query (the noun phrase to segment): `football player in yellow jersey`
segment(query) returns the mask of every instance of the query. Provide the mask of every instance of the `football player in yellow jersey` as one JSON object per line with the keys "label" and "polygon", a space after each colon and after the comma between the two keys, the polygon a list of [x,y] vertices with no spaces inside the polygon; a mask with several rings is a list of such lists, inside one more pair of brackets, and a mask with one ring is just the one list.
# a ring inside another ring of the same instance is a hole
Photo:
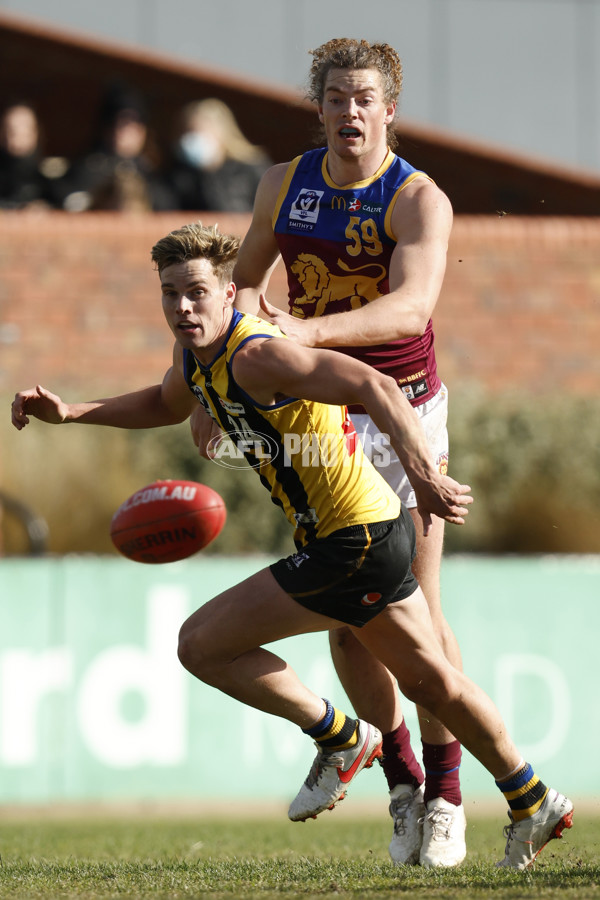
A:
{"label": "football player in yellow jersey", "polygon": [[[370,723],[345,714],[307,688],[283,660],[262,646],[284,637],[325,630],[346,624],[359,641],[392,672],[404,694],[439,717],[492,774],[509,803],[512,824],[503,865],[525,869],[549,839],[571,825],[572,802],[544,785],[516,749],[491,699],[445,658],[433,631],[426,600],[411,571],[416,537],[411,517],[398,511],[398,499],[365,459],[361,473],[355,468],[352,449],[346,448],[348,465],[332,472],[317,454],[314,474],[297,467],[299,481],[311,490],[320,477],[330,481],[329,498],[316,490],[315,518],[326,515],[328,503],[340,504],[341,528],[305,539],[301,549],[203,604],[180,628],[179,656],[182,663],[195,677],[248,705],[293,722],[315,741],[318,751],[314,767],[290,807],[289,817],[300,821],[337,804],[355,776],[381,754],[381,732]],[[207,396],[213,415],[218,407],[236,414],[239,397],[247,416],[255,409],[268,416],[289,405],[297,410],[296,427],[310,433],[321,415],[330,428],[329,408],[352,402],[362,404],[389,439],[410,474],[426,530],[433,514],[462,525],[470,501],[469,488],[440,473],[432,462],[424,433],[410,404],[398,392],[395,380],[356,360],[331,351],[304,348],[255,319],[234,312],[235,286],[230,280],[238,241],[213,229],[190,224],[158,241],[151,254],[159,272],[164,314],[175,339],[172,364],[160,384],[110,398],[69,404],[40,385],[16,394],[12,407],[12,423],[21,431],[33,417],[54,424],[73,422],[129,428],[157,427],[184,421]],[[381,496],[364,498],[358,483],[364,477]],[[300,491],[289,491],[290,506],[305,511]],[[219,367],[225,363],[230,379],[219,382]],[[218,412],[221,426],[232,424]]]}
{"label": "football player in yellow jersey", "polygon": [[[393,152],[397,144],[393,126],[403,75],[400,57],[389,44],[336,38],[313,50],[307,90],[322,126],[321,146],[268,170],[259,185],[251,225],[243,242],[233,276],[238,290],[237,307],[256,314],[273,266],[281,255],[288,281],[289,315],[262,300],[262,308],[287,335],[306,346],[335,348],[393,375],[421,419],[436,465],[448,469],[447,392],[437,372],[432,317],[443,280],[453,213],[448,198],[430,177]],[[397,865],[455,866],[466,855],[466,823],[460,784],[461,743],[428,711],[417,708],[422,747],[422,769],[413,751],[395,681],[345,627],[330,632],[331,651],[338,675],[358,715],[374,721],[383,733],[383,768],[388,783],[393,831],[388,853]],[[417,533],[417,553],[413,569],[426,596],[437,637],[452,665],[462,667],[459,645],[442,609],[440,583],[444,520],[435,517],[425,538],[409,476],[387,442],[388,457],[380,462],[372,451],[379,428],[355,405],[349,413],[367,453],[413,516]],[[200,419],[196,416],[192,423],[199,443]]]}

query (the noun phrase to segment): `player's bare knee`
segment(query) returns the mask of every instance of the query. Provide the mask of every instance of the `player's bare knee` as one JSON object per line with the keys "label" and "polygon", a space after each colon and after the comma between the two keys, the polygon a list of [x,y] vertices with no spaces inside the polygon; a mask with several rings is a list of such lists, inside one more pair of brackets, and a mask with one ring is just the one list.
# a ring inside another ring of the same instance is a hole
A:
{"label": "player's bare knee", "polygon": [[178,645],[178,657],[183,667],[204,682],[211,683],[215,668],[218,667],[218,662],[210,651],[210,642],[204,639],[201,629],[189,629],[184,625],[180,631]]}
{"label": "player's bare knee", "polygon": [[400,690],[405,697],[417,705],[423,707],[431,712],[435,713],[453,700],[456,694],[456,686],[449,667],[426,666],[417,671],[413,670],[408,676],[398,680]]}
{"label": "player's bare knee", "polygon": [[180,631],[177,651],[179,660],[185,669],[192,672],[192,667],[194,656],[193,642],[190,638],[190,632],[183,627]]}

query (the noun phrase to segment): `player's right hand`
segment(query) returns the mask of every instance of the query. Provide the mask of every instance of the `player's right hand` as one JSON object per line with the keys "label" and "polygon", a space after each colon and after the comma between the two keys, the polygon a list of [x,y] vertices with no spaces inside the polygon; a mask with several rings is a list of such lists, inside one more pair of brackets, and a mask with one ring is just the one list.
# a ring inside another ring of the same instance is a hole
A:
{"label": "player's right hand", "polygon": [[311,331],[313,319],[302,319],[295,317],[271,304],[266,299],[261,293],[260,298],[260,306],[261,310],[268,318],[271,323],[277,325],[284,334],[302,346],[313,346],[313,341]]}
{"label": "player's right hand", "polygon": [[462,485],[447,475],[438,474],[434,482],[424,482],[414,487],[418,510],[423,522],[423,535],[426,536],[430,533],[432,525],[432,514],[452,524],[461,525],[465,524],[465,519],[469,512],[468,507],[473,502],[470,485]]}
{"label": "player's right hand", "polygon": [[63,402],[59,396],[52,393],[39,385],[35,387],[16,394],[11,407],[11,422],[18,431],[30,423],[30,415],[42,421],[53,424],[62,424],[67,417],[69,406]]}

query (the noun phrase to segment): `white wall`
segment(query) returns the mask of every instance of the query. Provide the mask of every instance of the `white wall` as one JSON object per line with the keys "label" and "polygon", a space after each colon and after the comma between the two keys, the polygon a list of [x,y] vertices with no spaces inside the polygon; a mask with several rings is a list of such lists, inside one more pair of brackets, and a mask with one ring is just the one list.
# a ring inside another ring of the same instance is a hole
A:
{"label": "white wall", "polygon": [[366,4],[342,0],[105,0],[0,0],[0,10],[44,20],[51,24],[160,51],[181,60],[193,61],[271,82],[301,88],[311,60],[308,51],[336,35],[388,41],[400,51],[405,67],[405,85],[400,113],[413,121],[439,126],[461,134],[568,165],[600,169],[600,0],[371,0]]}

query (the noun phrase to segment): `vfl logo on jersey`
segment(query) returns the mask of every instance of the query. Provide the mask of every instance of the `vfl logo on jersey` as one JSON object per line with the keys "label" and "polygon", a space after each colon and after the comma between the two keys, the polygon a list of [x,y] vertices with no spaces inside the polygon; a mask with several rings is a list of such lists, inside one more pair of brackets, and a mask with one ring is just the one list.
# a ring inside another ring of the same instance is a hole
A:
{"label": "vfl logo on jersey", "polygon": [[371,606],[379,602],[382,598],[382,594],[377,592],[371,592],[364,595],[361,599],[361,604],[367,606]]}
{"label": "vfl logo on jersey", "polygon": [[290,225],[297,227],[303,227],[307,230],[312,230],[312,226],[317,222],[320,209],[320,200],[323,195],[324,191],[302,188],[290,207],[289,218]]}

